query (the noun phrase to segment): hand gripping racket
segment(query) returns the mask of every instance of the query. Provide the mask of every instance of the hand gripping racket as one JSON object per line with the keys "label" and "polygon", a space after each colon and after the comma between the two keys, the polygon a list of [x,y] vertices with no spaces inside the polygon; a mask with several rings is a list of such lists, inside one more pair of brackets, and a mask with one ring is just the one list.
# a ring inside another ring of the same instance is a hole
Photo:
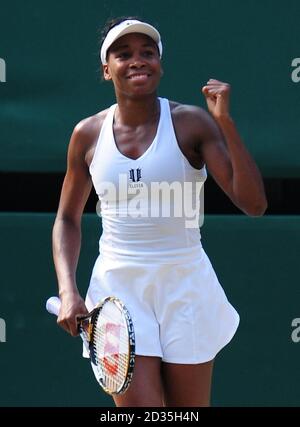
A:
{"label": "hand gripping racket", "polygon": [[[121,301],[115,297],[105,297],[88,315],[78,318],[78,324],[79,332],[85,347],[90,357],[91,364],[95,377],[105,392],[111,395],[124,393],[127,389],[132,379],[135,359],[135,338],[133,324],[129,312]],[[58,315],[61,303],[60,299],[56,297],[52,297],[47,300],[46,306],[47,312]]]}

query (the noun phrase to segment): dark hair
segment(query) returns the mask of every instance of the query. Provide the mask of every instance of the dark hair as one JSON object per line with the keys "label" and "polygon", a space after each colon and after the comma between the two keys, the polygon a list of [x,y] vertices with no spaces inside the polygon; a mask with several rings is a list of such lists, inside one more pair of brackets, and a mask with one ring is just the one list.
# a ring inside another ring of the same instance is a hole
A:
{"label": "dark hair", "polygon": [[119,17],[111,19],[108,20],[105,24],[101,32],[99,42],[99,57],[101,62],[101,56],[100,58],[101,52],[101,48],[104,41],[109,31],[114,27],[118,25],[122,22],[128,20],[137,20],[141,21],[143,20],[139,17],[135,16],[122,16],[124,17]]}

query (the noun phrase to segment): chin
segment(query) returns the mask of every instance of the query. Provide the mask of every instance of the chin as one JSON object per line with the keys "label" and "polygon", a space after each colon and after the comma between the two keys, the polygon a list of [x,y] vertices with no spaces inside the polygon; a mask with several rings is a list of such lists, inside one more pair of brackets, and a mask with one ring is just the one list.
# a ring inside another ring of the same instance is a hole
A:
{"label": "chin", "polygon": [[133,88],[129,91],[127,93],[130,97],[134,97],[149,96],[157,93],[157,87],[153,88],[152,86],[151,88],[144,86],[140,85],[142,86],[137,86]]}

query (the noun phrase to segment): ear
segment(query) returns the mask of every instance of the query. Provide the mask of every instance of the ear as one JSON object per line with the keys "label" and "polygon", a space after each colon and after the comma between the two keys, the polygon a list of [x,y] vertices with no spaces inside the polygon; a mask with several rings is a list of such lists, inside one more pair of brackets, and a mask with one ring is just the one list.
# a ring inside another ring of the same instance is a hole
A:
{"label": "ear", "polygon": [[161,78],[164,74],[164,71],[162,67],[161,68],[160,72]]}
{"label": "ear", "polygon": [[106,64],[102,66],[103,68],[103,75],[105,80],[107,81],[112,80],[111,74],[110,74],[109,70],[109,66]]}

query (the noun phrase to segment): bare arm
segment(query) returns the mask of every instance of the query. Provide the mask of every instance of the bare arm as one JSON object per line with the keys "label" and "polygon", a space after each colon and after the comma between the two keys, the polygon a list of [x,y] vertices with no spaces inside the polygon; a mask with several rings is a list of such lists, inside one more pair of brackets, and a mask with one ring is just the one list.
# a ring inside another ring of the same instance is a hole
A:
{"label": "bare arm", "polygon": [[215,121],[207,114],[202,114],[201,118],[202,122],[201,130],[202,134],[201,149],[203,159],[215,180],[228,196],[230,197],[234,204],[247,214],[253,216],[258,216],[263,215],[267,207],[267,202],[263,183],[261,175],[254,161],[247,150],[240,137],[233,121],[229,113],[229,105],[230,85],[211,79],[202,91],[206,98],[208,108]]}
{"label": "bare arm", "polygon": [[87,165],[85,161],[86,147],[86,137],[79,124],[74,130],[69,144],[67,172],[64,181],[61,194],[59,206],[53,229],[53,256],[58,282],[59,290],[59,294],[62,304],[57,323],[73,335],[77,335],[77,327],[76,316],[87,312],[83,299],[80,297],[76,283],[76,270],[80,251],[81,241],[81,217],[87,200],[91,190],[92,185]]}

